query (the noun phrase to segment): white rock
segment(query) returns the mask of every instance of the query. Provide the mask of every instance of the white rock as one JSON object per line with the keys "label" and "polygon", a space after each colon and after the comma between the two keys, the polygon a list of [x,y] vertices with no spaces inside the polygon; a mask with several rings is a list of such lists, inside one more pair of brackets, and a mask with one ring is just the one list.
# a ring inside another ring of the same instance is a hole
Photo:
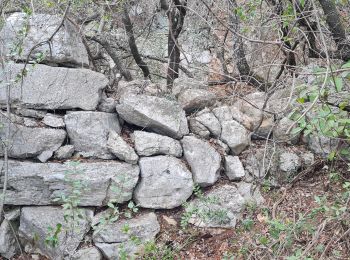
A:
{"label": "white rock", "polygon": [[238,180],[242,179],[245,175],[245,172],[242,164],[238,156],[232,156],[228,155],[226,156],[225,157],[225,162],[224,166],[225,168],[225,172],[229,179],[230,180]]}
{"label": "white rock", "polygon": [[121,160],[125,161],[125,162],[133,164],[137,164],[138,160],[138,156],[135,152],[133,148],[121,137],[114,130],[110,130],[108,137],[107,146],[107,147],[111,153]]}
{"label": "white rock", "polygon": [[176,140],[169,137],[143,131],[135,131],[134,134],[135,149],[140,156],[164,155],[171,155],[177,157],[182,157],[182,148],[180,142]]}
{"label": "white rock", "polygon": [[61,128],[65,127],[65,125],[64,121],[62,117],[51,114],[46,114],[44,118],[43,119],[43,123],[48,126],[55,128]]}

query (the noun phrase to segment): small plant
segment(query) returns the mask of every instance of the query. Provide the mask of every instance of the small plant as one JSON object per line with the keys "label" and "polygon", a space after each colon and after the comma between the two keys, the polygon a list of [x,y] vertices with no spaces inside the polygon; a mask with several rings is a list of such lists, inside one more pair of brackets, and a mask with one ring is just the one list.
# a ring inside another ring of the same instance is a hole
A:
{"label": "small plant", "polygon": [[219,208],[213,208],[212,206],[218,203],[218,198],[214,196],[204,196],[202,191],[199,185],[194,185],[194,194],[198,200],[198,204],[184,202],[183,206],[185,210],[181,217],[180,225],[184,230],[188,226],[190,219],[195,217],[201,220],[201,221],[208,222],[212,221],[219,224],[224,224],[229,222],[228,213],[227,209]]}

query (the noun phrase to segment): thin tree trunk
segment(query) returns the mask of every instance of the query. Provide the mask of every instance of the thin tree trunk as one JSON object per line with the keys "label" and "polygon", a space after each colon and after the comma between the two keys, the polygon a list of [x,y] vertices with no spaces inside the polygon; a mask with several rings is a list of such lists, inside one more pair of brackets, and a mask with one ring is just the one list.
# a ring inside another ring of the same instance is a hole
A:
{"label": "thin tree trunk", "polygon": [[150,78],[150,73],[149,69],[147,65],[143,60],[139,52],[135,39],[133,30],[133,26],[129,16],[127,7],[127,3],[125,3],[123,9],[123,15],[122,19],[123,23],[124,24],[128,39],[129,47],[135,61],[142,71],[145,78]]}

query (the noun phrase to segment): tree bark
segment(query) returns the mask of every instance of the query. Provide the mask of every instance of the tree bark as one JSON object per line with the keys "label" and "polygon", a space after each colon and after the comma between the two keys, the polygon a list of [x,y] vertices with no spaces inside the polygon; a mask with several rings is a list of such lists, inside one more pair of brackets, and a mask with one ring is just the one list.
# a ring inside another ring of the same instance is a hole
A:
{"label": "tree bark", "polygon": [[127,3],[125,3],[123,9],[123,15],[122,19],[123,23],[124,24],[128,39],[129,47],[135,61],[142,71],[145,78],[150,78],[150,73],[149,69],[147,65],[143,60],[139,52],[135,39],[133,30],[133,26],[129,16],[127,7]]}
{"label": "tree bark", "polygon": [[167,75],[167,88],[171,88],[175,79],[178,78],[179,73],[180,57],[180,49],[177,40],[182,30],[187,9],[186,8],[187,4],[187,0],[182,3],[178,0],[173,0],[174,5],[175,5],[172,9],[167,12],[169,24],[168,43],[168,53],[169,61]]}

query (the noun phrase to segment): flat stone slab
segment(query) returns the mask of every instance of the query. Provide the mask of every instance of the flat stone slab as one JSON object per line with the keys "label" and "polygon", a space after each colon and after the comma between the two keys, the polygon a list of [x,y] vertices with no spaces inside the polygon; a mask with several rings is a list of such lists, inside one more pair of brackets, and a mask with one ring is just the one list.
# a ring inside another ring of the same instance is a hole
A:
{"label": "flat stone slab", "polygon": [[[90,163],[86,162],[75,165],[68,163],[63,164],[57,163],[38,163],[14,161],[9,160],[8,188],[5,203],[6,205],[50,205],[60,203],[53,200],[56,198],[60,198],[62,194],[69,195],[72,191],[72,184],[67,181],[67,174],[74,180],[78,180],[87,188],[81,190],[79,206],[99,206],[106,205],[111,198],[115,199],[120,203],[125,202],[131,199],[133,190],[139,178],[139,166],[116,162],[98,162]],[[0,160],[0,167],[2,170],[4,161]],[[0,183],[3,184],[3,176]]]}
{"label": "flat stone slab", "polygon": [[182,147],[179,141],[169,137],[153,133],[142,131],[134,131],[134,140],[136,152],[141,156],[164,155],[169,155],[177,157],[181,157],[183,152]]}
{"label": "flat stone slab", "polygon": [[[34,66],[27,64],[27,74],[23,78],[23,85],[21,85],[21,80],[16,81],[11,88],[11,100],[12,105],[28,108],[37,109],[48,109],[52,110],[59,109],[70,109],[95,110],[101,97],[102,89],[106,87],[108,83],[108,79],[103,74],[86,69],[76,69],[60,67],[54,67],[38,64]],[[6,103],[6,86],[7,82],[15,80],[22,71],[25,65],[10,63],[6,66],[4,71],[0,72],[0,105],[4,106]]]}
{"label": "flat stone slab", "polygon": [[[52,39],[50,45],[47,43],[40,46],[32,50],[33,47],[43,41],[47,41],[56,30],[63,19],[59,15],[41,14],[36,13],[29,16],[24,13],[17,12],[7,17],[5,24],[0,33],[0,37],[4,46],[2,55],[18,60],[25,61],[30,53],[29,60],[36,60],[38,55],[42,55],[44,62],[72,66],[87,66],[89,63],[87,51],[83,43],[78,30],[72,23],[65,19],[64,23]],[[20,39],[22,41],[21,46],[22,50],[21,53],[15,52],[12,51]],[[25,25],[28,29],[26,32],[26,37],[21,39],[21,29],[22,31]]]}
{"label": "flat stone slab", "polygon": [[[8,147],[8,154],[10,158],[17,158],[21,159],[30,158],[34,158],[46,153],[52,154],[55,151],[60,147],[66,138],[66,134],[65,130],[61,129],[54,129],[34,127],[28,127],[20,125],[21,124],[10,123],[10,131]],[[6,134],[9,124],[6,118],[0,115],[0,123],[4,126],[0,128],[0,139],[4,141],[8,138]],[[3,155],[5,147],[1,141],[0,148],[0,156]]]}
{"label": "flat stone slab", "polygon": [[116,107],[118,114],[126,121],[132,124],[150,129],[158,133],[166,135],[178,139],[189,133],[185,112],[177,102],[162,98],[153,96],[128,94],[121,97],[120,102]]}

